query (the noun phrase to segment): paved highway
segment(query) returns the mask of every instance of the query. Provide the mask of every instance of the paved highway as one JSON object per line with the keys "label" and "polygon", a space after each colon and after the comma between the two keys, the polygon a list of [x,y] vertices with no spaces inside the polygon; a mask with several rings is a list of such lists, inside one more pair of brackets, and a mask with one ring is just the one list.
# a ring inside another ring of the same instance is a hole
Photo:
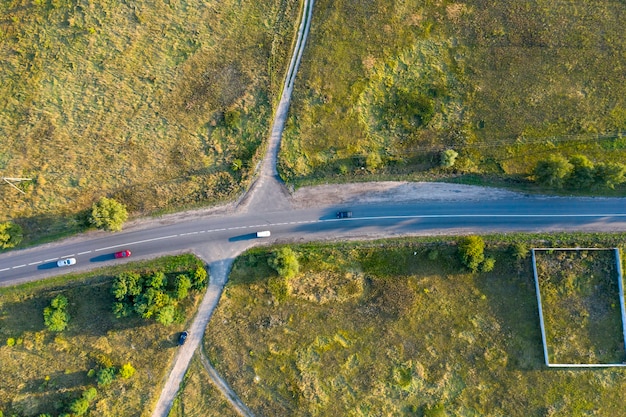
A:
{"label": "paved highway", "polygon": [[[362,205],[278,211],[263,213],[242,213],[214,216],[172,224],[108,234],[102,232],[83,235],[60,242],[7,253],[0,255],[0,285],[6,285],[124,261],[113,259],[113,252],[129,248],[133,253],[131,259],[156,257],[163,254],[189,251],[208,245],[227,250],[228,246],[247,242],[249,246],[260,243],[322,240],[360,237],[364,238],[409,235],[422,235],[464,233],[484,233],[496,231],[570,231],[577,230],[610,232],[626,230],[626,199],[592,198],[579,199],[567,198],[523,197],[485,202],[420,202],[409,204]],[[73,267],[57,268],[56,260],[74,256],[78,262]],[[352,210],[354,218],[337,220],[334,213],[344,209]],[[269,229],[272,233],[271,238],[260,239],[255,237],[254,232]]]}

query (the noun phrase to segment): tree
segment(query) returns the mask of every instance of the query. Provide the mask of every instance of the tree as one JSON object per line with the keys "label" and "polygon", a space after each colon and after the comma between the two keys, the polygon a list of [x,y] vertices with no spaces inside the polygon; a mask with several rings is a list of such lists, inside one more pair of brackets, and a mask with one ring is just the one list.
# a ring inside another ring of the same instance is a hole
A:
{"label": "tree", "polygon": [[295,277],[299,271],[299,264],[296,253],[290,247],[283,247],[276,251],[268,261],[269,266],[276,270],[280,276],[289,279]]}
{"label": "tree", "polygon": [[159,323],[166,326],[171,324],[174,322],[176,315],[176,308],[174,304],[169,304],[162,307],[156,312],[156,316],[155,320]]}
{"label": "tree", "polygon": [[593,175],[595,184],[600,187],[605,187],[613,189],[615,185],[618,185],[626,181],[626,168],[624,165],[617,163],[601,163],[596,165],[593,171]]}
{"label": "tree", "polygon": [[104,386],[108,385],[115,379],[115,375],[116,371],[114,367],[107,367],[109,368],[104,368],[100,369],[97,373],[97,380],[98,386]]}
{"label": "tree", "polygon": [[51,301],[51,305],[45,308],[43,312],[44,322],[45,326],[51,331],[58,332],[65,330],[68,325],[70,317],[66,310],[68,303],[68,301],[66,297],[62,295],[58,295]]}
{"label": "tree", "polygon": [[486,257],[481,265],[481,271],[484,272],[490,272],[494,269],[496,261],[495,258],[491,257]]}
{"label": "tree", "polygon": [[17,246],[21,242],[23,235],[22,228],[18,225],[11,222],[8,221],[0,223],[0,249],[6,249],[11,248]]}
{"label": "tree", "polygon": [[546,160],[538,162],[533,172],[536,180],[538,183],[552,187],[558,188],[562,187],[566,179],[572,171],[574,167],[561,155],[552,155]]}
{"label": "tree", "polygon": [[177,300],[181,300],[187,297],[188,291],[191,287],[191,281],[188,276],[184,274],[179,274],[181,275],[176,276],[174,284],[175,284],[174,296]]}
{"label": "tree", "polygon": [[511,246],[511,252],[516,259],[519,260],[525,259],[528,256],[529,250],[528,246],[524,243],[522,242],[518,242]]}
{"label": "tree", "polygon": [[193,289],[197,290],[201,290],[206,287],[208,275],[206,270],[202,267],[198,267],[195,271],[192,280],[192,285]]}
{"label": "tree", "polygon": [[84,398],[81,397],[73,401],[70,406],[70,410],[73,414],[77,416],[81,416],[83,415],[88,411],[89,407],[89,401]]}
{"label": "tree", "polygon": [[576,189],[588,189],[594,184],[594,165],[585,155],[575,155],[569,158],[569,162],[573,168],[567,180],[568,187]]}
{"label": "tree", "polygon": [[113,199],[102,197],[99,201],[93,204],[90,220],[91,224],[100,229],[111,231],[117,231],[121,230],[124,223],[128,219],[128,214],[125,206]]}
{"label": "tree", "polygon": [[128,379],[132,377],[136,371],[134,367],[132,366],[130,362],[125,364],[124,364],[121,368],[119,372],[120,377],[124,379]]}
{"label": "tree", "polygon": [[454,166],[455,161],[456,163],[456,158],[458,157],[458,153],[452,149],[447,149],[441,153],[440,164],[443,167],[449,168]]}
{"label": "tree", "polygon": [[366,167],[369,172],[375,172],[382,164],[382,159],[379,153],[377,152],[371,152],[367,155],[365,163]]}
{"label": "tree", "polygon": [[484,252],[485,244],[483,239],[478,236],[467,236],[460,241],[458,247],[462,262],[466,266],[473,272],[477,272],[479,267],[484,260]]}
{"label": "tree", "polygon": [[167,278],[163,272],[161,271],[157,271],[159,272],[155,272],[148,277],[145,281],[145,286],[150,287],[158,290],[164,288],[167,284]]}
{"label": "tree", "polygon": [[65,296],[61,295],[57,295],[51,302],[51,307],[57,309],[64,309],[66,308],[68,304],[68,300]]}

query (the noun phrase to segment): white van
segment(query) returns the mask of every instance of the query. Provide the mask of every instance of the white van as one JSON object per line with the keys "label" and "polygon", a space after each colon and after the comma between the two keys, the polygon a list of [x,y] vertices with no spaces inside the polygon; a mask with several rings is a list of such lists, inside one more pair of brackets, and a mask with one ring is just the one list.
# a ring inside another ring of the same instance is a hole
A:
{"label": "white van", "polygon": [[270,231],[260,231],[256,233],[256,237],[258,238],[265,237],[270,237],[271,235]]}

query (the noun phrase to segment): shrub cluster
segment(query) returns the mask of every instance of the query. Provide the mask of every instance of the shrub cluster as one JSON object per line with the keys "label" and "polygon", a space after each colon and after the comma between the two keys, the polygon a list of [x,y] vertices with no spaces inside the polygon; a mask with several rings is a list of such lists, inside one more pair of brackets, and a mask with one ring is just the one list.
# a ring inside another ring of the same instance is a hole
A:
{"label": "shrub cluster", "polygon": [[113,312],[117,318],[127,317],[135,313],[146,319],[153,318],[158,322],[165,325],[172,324],[178,315],[177,303],[189,296],[189,290],[202,290],[207,284],[207,274],[204,268],[198,267],[191,276],[184,274],[179,274],[169,281],[163,272],[155,272],[143,275],[135,272],[124,272],[115,277],[112,288],[112,292],[117,301],[113,304]]}
{"label": "shrub cluster", "polygon": [[585,155],[575,155],[567,159],[561,155],[553,155],[548,158],[537,163],[534,169],[533,174],[536,182],[554,188],[564,188],[583,190],[594,188],[612,188],[626,181],[626,166],[618,163],[602,163],[594,164]]}

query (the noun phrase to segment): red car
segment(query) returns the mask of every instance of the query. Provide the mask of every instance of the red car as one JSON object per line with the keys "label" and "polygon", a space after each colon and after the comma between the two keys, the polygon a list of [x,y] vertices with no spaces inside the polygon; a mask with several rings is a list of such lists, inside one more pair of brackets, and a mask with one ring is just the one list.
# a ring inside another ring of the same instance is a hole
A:
{"label": "red car", "polygon": [[114,257],[117,258],[123,258],[131,256],[131,251],[127,250],[125,250],[118,252],[114,253]]}

